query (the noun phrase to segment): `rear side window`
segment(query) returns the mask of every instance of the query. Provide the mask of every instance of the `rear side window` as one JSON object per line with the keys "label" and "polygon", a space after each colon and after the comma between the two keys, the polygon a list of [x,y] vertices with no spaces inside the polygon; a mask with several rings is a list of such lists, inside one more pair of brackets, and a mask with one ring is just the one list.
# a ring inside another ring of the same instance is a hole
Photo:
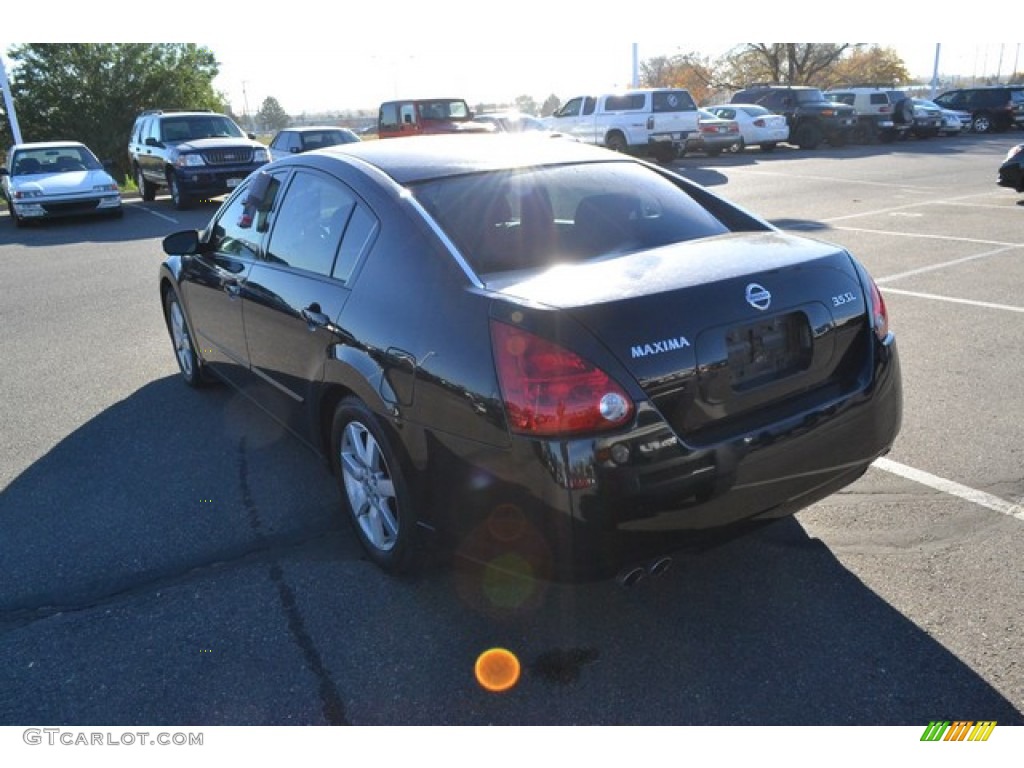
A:
{"label": "rear side window", "polygon": [[356,203],[354,196],[341,183],[320,174],[298,170],[289,184],[275,219],[268,248],[268,260],[324,275],[331,275],[343,232]]}
{"label": "rear side window", "polygon": [[546,167],[515,172],[505,171],[441,179],[416,185],[413,193],[453,241],[477,275],[513,270],[544,268],[556,264],[581,262],[721,234],[729,229],[694,200],[688,193],[662,175],[635,163],[611,162]]}
{"label": "rear side window", "polygon": [[606,97],[605,104],[606,111],[639,111],[644,109],[646,100],[644,94],[625,94],[621,95],[614,95]]}
{"label": "rear side window", "polygon": [[671,91],[661,91],[653,93],[652,106],[653,111],[657,113],[664,112],[691,111],[697,109],[696,105],[688,91],[680,90],[675,90]]}

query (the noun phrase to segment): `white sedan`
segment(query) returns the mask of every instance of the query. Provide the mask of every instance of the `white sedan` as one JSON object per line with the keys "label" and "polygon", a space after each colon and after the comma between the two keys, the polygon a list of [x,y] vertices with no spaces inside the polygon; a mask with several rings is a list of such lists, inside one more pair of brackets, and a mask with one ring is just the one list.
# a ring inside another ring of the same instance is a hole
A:
{"label": "white sedan", "polygon": [[0,168],[0,187],[12,218],[17,226],[22,226],[28,221],[64,216],[95,214],[118,216],[122,214],[122,200],[118,185],[89,148],[78,142],[63,141],[14,144],[7,153],[7,166]]}
{"label": "white sedan", "polygon": [[706,110],[722,118],[735,121],[738,125],[742,138],[741,150],[744,146],[759,146],[764,151],[772,151],[778,143],[787,141],[789,137],[789,128],[785,116],[774,113],[762,106],[755,104],[725,104],[705,107]]}

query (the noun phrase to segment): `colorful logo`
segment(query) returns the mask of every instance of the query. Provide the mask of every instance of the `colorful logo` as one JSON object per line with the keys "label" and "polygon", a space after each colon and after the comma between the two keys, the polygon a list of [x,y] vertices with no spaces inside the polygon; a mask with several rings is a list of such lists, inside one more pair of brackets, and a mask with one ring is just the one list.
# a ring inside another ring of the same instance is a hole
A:
{"label": "colorful logo", "polygon": [[920,740],[925,741],[987,741],[997,724],[996,721],[931,721],[926,728]]}

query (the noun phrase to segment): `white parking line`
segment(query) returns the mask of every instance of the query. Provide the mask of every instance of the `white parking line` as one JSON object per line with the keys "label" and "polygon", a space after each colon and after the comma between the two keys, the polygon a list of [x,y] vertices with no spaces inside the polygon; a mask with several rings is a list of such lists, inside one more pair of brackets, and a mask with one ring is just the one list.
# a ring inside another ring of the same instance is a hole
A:
{"label": "white parking line", "polygon": [[992,495],[899,463],[887,458],[883,457],[873,461],[873,466],[877,468],[932,488],[939,491],[965,500],[1024,522],[1024,507],[1020,504],[1014,504]]}
{"label": "white parking line", "polygon": [[895,280],[957,265],[999,254],[1020,246],[1007,245],[996,249],[944,262],[934,264],[876,279],[876,283],[881,284]]}
{"label": "white parking line", "polygon": [[885,294],[893,294],[961,304],[983,308],[1014,312],[1017,313],[1024,313],[1024,307],[1020,307],[966,299],[944,296],[927,293],[896,289],[886,286],[881,288]]}
{"label": "white parking line", "polygon": [[180,223],[179,220],[143,206],[135,205],[137,206],[133,206],[134,209],[143,211],[149,214],[160,218],[168,222],[176,224]]}
{"label": "white parking line", "polygon": [[988,240],[988,239],[969,238],[937,234],[904,232],[854,227],[839,226],[832,228],[837,230],[906,238],[939,240],[944,241],[996,246],[1008,248],[1021,247],[1021,243]]}

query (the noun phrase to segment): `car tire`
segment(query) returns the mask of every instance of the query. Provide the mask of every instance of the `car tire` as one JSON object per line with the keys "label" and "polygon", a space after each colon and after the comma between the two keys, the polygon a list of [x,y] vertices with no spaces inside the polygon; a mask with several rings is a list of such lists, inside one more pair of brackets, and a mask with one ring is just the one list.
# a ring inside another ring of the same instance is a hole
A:
{"label": "car tire", "polygon": [[607,136],[606,143],[606,148],[616,152],[625,152],[628,146],[628,144],[623,134],[617,131],[613,131]]}
{"label": "car tire", "polygon": [[881,136],[874,123],[868,120],[859,120],[854,129],[853,137],[853,141],[858,144],[874,144]]}
{"label": "car tire", "polygon": [[139,192],[143,201],[149,202],[155,199],[157,189],[155,184],[146,180],[141,168],[136,166],[135,171],[136,183]]}
{"label": "car tire", "polygon": [[164,298],[165,320],[181,375],[186,384],[194,388],[200,388],[209,382],[203,362],[196,348],[177,292],[172,288],[167,290]]}
{"label": "car tire", "polygon": [[657,147],[654,151],[654,156],[657,161],[664,164],[669,164],[679,155],[676,149],[670,146],[666,146],[664,147]]}
{"label": "car tire", "polygon": [[814,123],[802,123],[796,128],[794,139],[794,143],[802,149],[812,150],[818,147],[823,139],[823,133],[821,127]]}
{"label": "car tire", "polygon": [[174,173],[170,171],[167,176],[168,187],[175,209],[180,210],[186,210],[191,207],[191,198],[183,192]]}
{"label": "car tire", "polygon": [[331,460],[341,496],[341,502],[365,552],[374,563],[385,571],[396,574],[410,573],[418,564],[415,504],[399,454],[374,413],[359,398],[347,397],[340,402],[334,414],[331,439]]}
{"label": "car tire", "polygon": [[991,115],[986,112],[981,112],[973,116],[971,124],[971,130],[976,133],[991,133],[994,127]]}
{"label": "car tire", "polygon": [[775,142],[764,142],[759,145],[762,152],[770,152],[775,150],[777,143]]}
{"label": "car tire", "polygon": [[729,148],[729,151],[737,154],[741,154],[745,151],[746,145],[745,140],[741,137],[736,143]]}

